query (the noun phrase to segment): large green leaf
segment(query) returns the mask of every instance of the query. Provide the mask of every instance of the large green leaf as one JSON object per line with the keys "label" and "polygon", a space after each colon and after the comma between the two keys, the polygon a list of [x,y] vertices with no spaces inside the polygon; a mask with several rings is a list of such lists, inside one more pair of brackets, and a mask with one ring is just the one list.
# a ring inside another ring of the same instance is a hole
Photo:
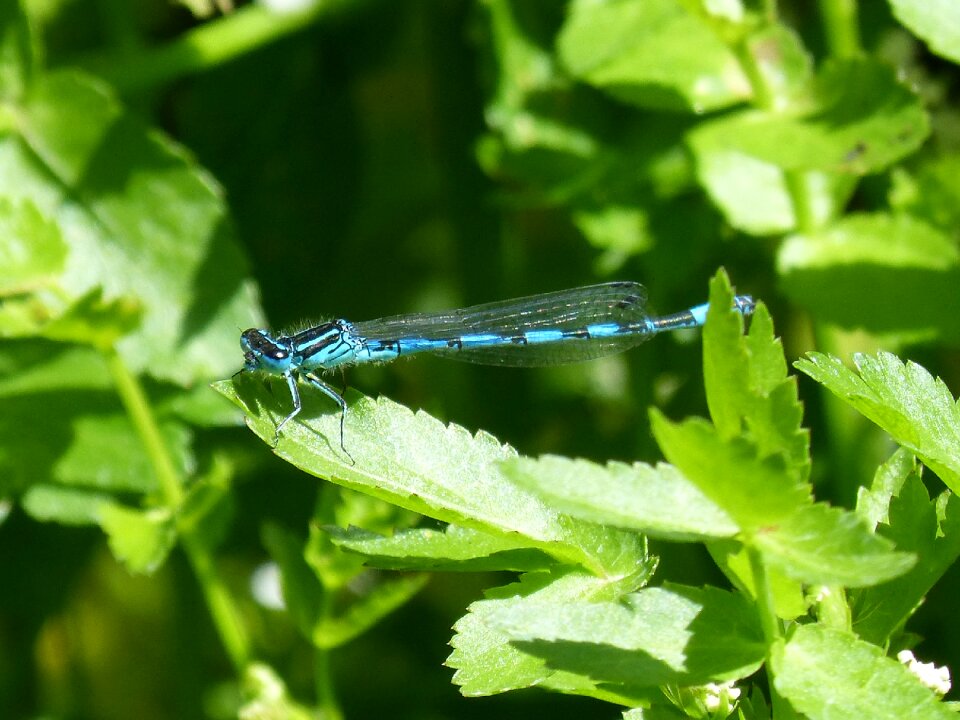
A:
{"label": "large green leaf", "polygon": [[852,634],[814,624],[797,626],[780,654],[775,656],[773,681],[778,691],[797,710],[812,720],[901,720],[905,718],[923,718],[927,720],[947,720],[956,716],[912,675],[907,668],[891,658],[885,657],[881,648],[861,641]]}
{"label": "large green leaf", "polygon": [[[340,411],[317,414],[308,390],[303,414],[285,426],[274,451],[281,458],[309,473],[436,519],[498,535],[512,534],[562,560],[580,564],[599,572],[626,572],[646,559],[646,543],[636,534],[572,520],[544,504],[538,497],[512,483],[500,464],[517,456],[515,452],[484,432],[473,435],[457,425],[445,425],[422,411],[415,413],[382,397],[376,401],[353,394],[345,417],[343,441],[350,456],[340,450]],[[241,375],[232,382],[216,383],[215,388],[246,410],[248,425],[263,439],[273,442],[277,426],[289,410],[256,379]]]}
{"label": "large green leaf", "polygon": [[951,0],[890,0],[890,4],[896,17],[912,32],[926,42],[931,51],[955,63],[960,63],[960,6]]}
{"label": "large green leaf", "polygon": [[576,77],[607,92],[618,99],[647,108],[681,109],[702,112],[725,107],[747,98],[750,93],[750,86],[734,56],[704,19],[676,0],[647,0],[641,3],[623,0],[602,3],[580,0],[572,4],[571,11],[558,39],[558,52],[567,69]]}
{"label": "large green leaf", "polygon": [[15,203],[33,203],[44,217],[55,223],[70,250],[58,285],[68,297],[78,298],[101,286],[107,302],[119,297],[133,298],[143,309],[142,325],[118,344],[123,357],[132,368],[182,383],[228,374],[237,364],[237,329],[258,323],[254,292],[233,237],[219,188],[180,148],[130,115],[105,86],[79,74],[66,72],[37,76],[16,111],[17,124],[0,135],[0,195]]}
{"label": "large green leaf", "polygon": [[547,456],[537,459],[519,458],[506,464],[507,473],[520,484],[533,490],[560,511],[593,522],[641,531],[652,536],[675,540],[690,540],[734,535],[738,529],[728,516],[675,468],[663,463],[655,467],[641,463],[630,465],[615,463],[602,466],[583,460],[574,460],[556,456]]}
{"label": "large green leaf", "polygon": [[934,227],[907,215],[853,214],[818,232],[793,236],[780,247],[778,258],[778,268],[785,292],[796,302],[806,307],[822,320],[847,328],[860,328],[876,334],[903,333],[916,337],[937,336],[956,342],[960,339],[960,296],[954,291],[960,282],[960,253],[952,240]]}
{"label": "large green leaf", "polygon": [[696,685],[715,680],[739,679],[751,674],[760,666],[765,654],[765,646],[754,607],[742,596],[711,588],[700,589],[670,585],[665,587],[643,589],[616,602],[534,601],[504,605],[487,616],[486,622],[505,634],[515,646],[546,661],[548,667],[584,676],[598,683],[633,686]]}
{"label": "large green leaf", "polygon": [[933,378],[923,367],[911,362],[905,364],[892,354],[880,353],[874,357],[858,354],[853,357],[858,372],[851,371],[837,358],[819,353],[811,353],[795,363],[796,368],[809,375],[890,434],[898,443],[907,448],[938,474],[954,492],[960,491],[960,458],[957,453],[960,442],[960,407],[942,380]]}

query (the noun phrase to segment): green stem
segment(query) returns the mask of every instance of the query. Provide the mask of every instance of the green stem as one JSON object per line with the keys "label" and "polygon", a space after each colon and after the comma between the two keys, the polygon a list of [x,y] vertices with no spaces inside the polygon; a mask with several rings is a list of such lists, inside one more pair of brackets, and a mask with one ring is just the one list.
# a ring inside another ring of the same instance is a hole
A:
{"label": "green stem", "polygon": [[817,226],[817,221],[814,213],[812,193],[808,185],[808,174],[798,170],[785,170],[784,175],[785,184],[793,205],[796,229],[803,233],[813,232]]}
{"label": "green stem", "polygon": [[229,591],[217,573],[213,560],[207,548],[197,538],[184,534],[181,538],[181,544],[195,573],[202,590],[214,623],[222,642],[239,677],[250,661],[250,642],[239,612]]}
{"label": "green stem", "polygon": [[766,661],[768,677],[770,678],[769,691],[774,718],[791,716],[792,711],[786,702],[775,689],[774,678],[774,669],[771,662],[774,653],[783,645],[783,634],[780,621],[776,614],[772,590],[760,552],[748,544],[747,549],[759,615],[767,649]]}
{"label": "green stem", "polygon": [[[113,348],[101,350],[119,396],[146,450],[158,479],[164,504],[174,512],[181,506],[184,495],[180,476],[169,453],[150,403],[140,383]],[[212,557],[205,546],[188,529],[181,531],[181,544],[194,570],[206,599],[212,618],[226,649],[239,675],[249,660],[249,641],[232,598],[216,572]]]}
{"label": "green stem", "polygon": [[164,502],[169,508],[178,508],[184,497],[180,477],[169,454],[149,401],[138,380],[129,370],[115,350],[111,348],[103,351],[104,358],[122,403],[131,419],[138,434],[145,447],[158,479]]}
{"label": "green stem", "polygon": [[347,3],[340,0],[318,0],[304,10],[295,12],[278,12],[269,10],[262,4],[250,4],[217,19],[203,24],[165,45],[151,49],[144,49],[134,54],[122,51],[80,59],[75,64],[101,76],[123,93],[159,87],[179,78],[202,72],[246,54],[253,50],[306,27],[320,16]]}
{"label": "green stem", "polygon": [[[332,648],[315,647],[314,675],[317,699],[317,707],[321,710],[324,720],[342,720],[344,716],[335,693],[335,684],[333,680],[331,660]],[[333,602],[333,591],[329,588],[324,588],[324,592],[321,611],[323,620],[330,617],[334,611]]]}
{"label": "green stem", "polygon": [[831,56],[839,58],[849,58],[863,55],[858,24],[857,0],[819,0],[820,12],[823,19],[824,29]]}

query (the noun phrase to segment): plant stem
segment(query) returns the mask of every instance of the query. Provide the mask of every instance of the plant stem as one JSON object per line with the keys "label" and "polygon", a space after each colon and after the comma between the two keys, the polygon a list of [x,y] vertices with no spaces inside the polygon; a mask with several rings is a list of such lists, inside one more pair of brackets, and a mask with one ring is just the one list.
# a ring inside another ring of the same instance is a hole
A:
{"label": "plant stem", "polygon": [[[184,496],[181,478],[168,451],[148,398],[138,380],[129,370],[114,348],[101,349],[120,398],[146,450],[158,479],[164,503],[174,513],[179,509]],[[239,675],[249,661],[249,641],[238,610],[224,584],[217,574],[212,557],[203,543],[188,530],[181,529],[181,544],[198,579],[220,637]]]}
{"label": "plant stem", "polygon": [[314,668],[314,675],[317,699],[317,707],[322,711],[324,720],[342,720],[344,716],[335,694],[335,686],[331,672],[331,656],[332,652],[331,648],[317,647],[315,651]]}
{"label": "plant stem", "polygon": [[182,503],[183,495],[181,479],[169,454],[149,401],[138,380],[130,371],[114,349],[110,348],[103,351],[107,366],[121,400],[145,448],[156,473],[165,504],[174,510]]}
{"label": "plant stem", "polygon": [[196,575],[218,633],[238,676],[250,662],[250,645],[247,633],[239,612],[228,589],[218,575],[212,558],[207,548],[195,537],[188,535],[181,535],[181,544]]}
{"label": "plant stem", "polygon": [[767,648],[766,660],[767,672],[770,678],[769,691],[774,718],[781,717],[789,717],[792,712],[788,705],[776,690],[774,683],[774,669],[771,664],[773,653],[783,644],[783,634],[780,622],[775,610],[772,590],[760,552],[748,544],[747,548],[759,616]]}
{"label": "plant stem", "polygon": [[318,0],[303,10],[287,12],[271,11],[261,4],[250,4],[212,21],[206,22],[165,45],[133,52],[121,50],[117,52],[79,59],[74,63],[100,76],[116,87],[120,93],[137,92],[162,86],[176,79],[201,72],[244,55],[253,50],[306,27],[321,15],[348,3],[339,0]]}
{"label": "plant stem", "polygon": [[862,49],[858,25],[857,0],[819,0],[820,11],[823,18],[824,30],[831,56],[841,58],[849,58],[862,55]]}

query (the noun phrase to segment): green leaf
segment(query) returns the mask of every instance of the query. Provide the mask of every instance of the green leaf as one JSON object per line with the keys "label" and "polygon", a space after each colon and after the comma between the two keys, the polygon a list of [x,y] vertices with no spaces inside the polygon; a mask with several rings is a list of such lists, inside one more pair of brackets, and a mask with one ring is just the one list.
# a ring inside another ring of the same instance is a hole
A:
{"label": "green leaf", "polygon": [[745,111],[713,121],[698,131],[700,144],[735,151],[785,170],[814,170],[862,175],[884,169],[915,151],[929,134],[929,121],[920,99],[897,79],[893,69],[874,60],[827,60],[814,83],[809,103],[793,105],[802,112],[794,115],[754,110]]}
{"label": "green leaf", "polygon": [[960,7],[950,0],[890,0],[890,4],[896,18],[913,33],[925,42],[932,52],[956,63],[960,63]]}
{"label": "green leaf", "polygon": [[960,154],[950,153],[919,159],[916,167],[911,163],[912,176],[904,167],[896,167],[891,174],[892,185],[889,194],[889,203],[893,209],[929,223],[950,236],[960,221],[960,187],[955,180],[960,174]]}
{"label": "green leaf", "polygon": [[657,409],[651,409],[652,430],[665,456],[673,464],[709,498],[728,514],[740,528],[750,532],[781,522],[802,506],[811,503],[810,487],[798,479],[795,472],[786,465],[781,454],[761,458],[755,445],[743,439],[723,440],[709,423],[698,418],[678,423],[669,422]]}
{"label": "green leaf", "polygon": [[[746,233],[758,236],[779,234],[794,229],[796,225],[794,209],[783,170],[770,163],[759,160],[729,146],[727,128],[723,120],[699,124],[688,136],[688,143],[696,161],[698,180],[730,225]],[[829,216],[829,206],[814,205],[819,220]]]}
{"label": "green leaf", "polygon": [[813,720],[860,720],[865,717],[874,720],[900,720],[911,717],[933,720],[955,718],[955,714],[936,698],[932,691],[922,686],[907,668],[891,658],[885,657],[881,648],[859,640],[852,634],[812,624],[797,626],[779,656],[775,656],[773,681],[778,691],[797,710]]}
{"label": "green leaf", "polygon": [[599,156],[603,147],[597,136],[598,101],[581,90],[572,86],[558,69],[535,6],[503,0],[492,0],[482,7],[489,13],[489,22],[495,53],[491,60],[497,68],[496,91],[486,110],[487,123],[491,131],[477,143],[477,159],[488,174],[499,178],[508,177],[527,183],[533,188],[548,185],[548,194],[555,203],[557,196],[568,196],[594,181],[605,164]]}
{"label": "green leaf", "polygon": [[670,684],[693,685],[715,680],[739,679],[753,673],[764,660],[765,650],[762,633],[753,606],[743,596],[711,588],[698,589],[672,585],[661,588],[648,588],[626,596],[618,602],[528,602],[502,607],[486,617],[486,621],[506,634],[512,644],[529,653],[543,658],[549,667],[587,677],[594,682],[644,686]]}
{"label": "green leaf", "polygon": [[25,512],[38,521],[51,521],[66,525],[95,525],[99,523],[101,509],[112,501],[110,496],[103,493],[51,484],[35,484],[24,493],[20,501]]}
{"label": "green leaf", "polygon": [[[8,2],[0,4],[0,56],[3,60],[0,64],[0,97],[3,103],[18,101],[25,91],[34,69],[34,59],[37,52],[29,23],[19,2]],[[0,133],[6,127],[6,118],[0,122]]]}
{"label": "green leaf", "polygon": [[[757,597],[755,581],[748,548],[741,542],[734,540],[719,540],[708,542],[707,548],[711,556],[725,575],[735,587],[748,596],[753,598]],[[773,597],[775,611],[778,617],[788,621],[807,614],[809,605],[800,582],[787,576],[775,566],[766,568],[766,583]]]}
{"label": "green leaf", "polygon": [[284,682],[274,669],[263,663],[250,663],[243,671],[243,704],[237,713],[237,717],[247,720],[271,720],[281,718],[285,720],[314,720],[316,715],[313,709],[300,705],[292,699]]}
{"label": "green leaf", "polygon": [[898,443],[911,451],[936,473],[956,493],[960,488],[960,463],[956,450],[960,445],[960,408],[942,380],[933,378],[923,367],[909,361],[905,366],[895,355],[883,352],[873,357],[858,354],[853,357],[858,373],[846,368],[838,358],[817,353],[808,353],[807,358],[796,361],[795,367],[813,378],[891,435]]}
{"label": "green leaf", "polygon": [[856,511],[859,516],[863,518],[871,529],[875,529],[879,523],[889,523],[889,502],[898,494],[911,473],[917,472],[917,463],[913,454],[900,447],[876,471],[871,486],[858,488]]}
{"label": "green leaf", "polygon": [[[490,618],[496,613],[532,604],[616,600],[625,591],[622,582],[569,570],[565,574],[532,573],[522,576],[520,582],[488,591],[487,599],[471,604],[466,615],[460,618],[454,626],[456,633],[450,643],[454,650],[444,664],[457,670],[452,681],[461,687],[461,692],[468,696],[488,695],[527,687],[538,686],[569,693],[608,698],[610,692],[603,692],[591,681],[581,675],[547,668],[543,659],[527,653],[512,645],[505,634],[490,623]],[[628,706],[640,702],[624,702]]]}
{"label": "green leaf", "polygon": [[810,462],[808,433],[801,427],[803,413],[795,378],[788,377],[786,361],[781,342],[775,338],[772,319],[764,304],[759,302],[749,322],[749,334],[743,335],[743,318],[733,310],[733,291],[725,275],[720,273],[711,281],[710,304],[707,323],[704,329],[704,373],[708,407],[715,425],[722,436],[732,438],[740,434],[745,423],[748,438],[755,443],[761,456],[782,453],[797,476],[802,479],[808,478]]}
{"label": "green leaf", "polygon": [[[473,435],[457,425],[445,425],[422,411],[415,413],[386,399],[371,400],[352,393],[344,425],[344,442],[354,462],[340,450],[340,412],[329,413],[329,400],[323,399],[328,414],[317,414],[312,404],[316,393],[304,387],[304,412],[285,427],[274,452],[281,458],[310,474],[442,521],[497,535],[517,533],[534,546],[565,562],[579,563],[597,572],[624,572],[646,558],[646,544],[637,535],[570,519],[549,508],[535,496],[512,483],[501,467],[501,461],[515,457],[515,451],[483,432]],[[247,425],[262,438],[272,443],[277,425],[288,413],[286,402],[278,408],[277,395],[269,393],[258,379],[241,375],[229,382],[216,383],[213,387],[247,411]]]}
{"label": "green leaf", "polygon": [[710,414],[719,435],[724,438],[732,438],[740,435],[743,417],[752,401],[750,394],[748,349],[742,339],[744,320],[740,314],[732,310],[734,294],[725,272],[721,271],[710,282],[710,304],[706,325],[703,330],[704,383]]}
{"label": "green leaf", "polygon": [[101,350],[106,351],[113,347],[121,338],[135,330],[139,323],[141,315],[141,308],[138,302],[132,298],[118,297],[110,301],[103,301],[101,288],[95,288],[87,294],[79,298],[63,312],[36,329],[36,334],[57,341],[86,344]]}
{"label": "green leaf", "polygon": [[44,217],[56,223],[69,250],[61,281],[62,291],[75,300],[101,286],[107,304],[119,298],[135,298],[144,310],[142,326],[119,343],[120,354],[135,371],[148,369],[155,376],[184,383],[228,374],[236,367],[237,328],[260,324],[252,285],[229,228],[219,187],[172,142],[138,123],[103,85],[77,74],[64,72],[37,77],[17,111],[17,132],[0,137],[0,193],[15,204],[32,202]]}
{"label": "green leaf", "polygon": [[761,550],[765,562],[793,578],[808,584],[853,587],[877,584],[904,574],[916,563],[916,557],[909,553],[893,551],[893,543],[870,532],[858,516],[850,512],[820,503],[803,507],[779,524],[756,534],[752,543]]}
{"label": "green leaf", "polygon": [[[105,393],[61,392],[10,398],[3,400],[4,412],[0,414],[0,467],[3,471],[3,484],[8,488],[23,489],[36,482],[56,481],[67,485],[88,487],[117,492],[149,492],[155,489],[157,481],[153,466],[140,438],[127,417],[120,414],[116,398]],[[177,468],[189,467],[191,460],[189,431],[179,422],[163,422],[160,429]]]}
{"label": "green leaf", "polygon": [[314,627],[310,636],[315,647],[328,649],[341,646],[358,636],[413,598],[428,583],[429,577],[426,573],[396,577],[381,578],[379,582],[347,607],[340,616],[323,616]]}
{"label": "green leaf", "polygon": [[675,468],[665,464],[654,467],[641,463],[631,465],[613,463],[603,466],[584,460],[574,460],[556,456],[545,456],[538,459],[518,458],[505,464],[506,473],[519,484],[532,490],[559,511],[590,522],[635,530],[657,537],[673,540],[696,540],[708,537],[722,537],[734,535],[739,530],[728,516]]}
{"label": "green leaf", "polygon": [[476,530],[451,525],[442,530],[419,528],[397,531],[391,538],[357,528],[344,529],[331,526],[324,528],[338,548],[365,555],[364,564],[383,569],[402,570],[459,571],[473,572],[497,570],[528,571],[544,568],[554,562],[541,551],[531,549],[523,544],[521,540],[487,534]]}
{"label": "green leaf", "polygon": [[110,548],[116,558],[132,573],[152,574],[161,566],[175,543],[177,537],[175,520],[165,508],[143,511],[127,508],[115,503],[107,503],[100,508],[100,525],[107,535]]}
{"label": "green leaf", "polygon": [[912,472],[905,477],[902,485],[890,501],[888,515],[878,529],[881,534],[893,541],[900,550],[913,552],[919,560],[908,573],[877,587],[864,589],[853,597],[853,628],[861,638],[879,645],[885,645],[893,633],[900,629],[921,603],[928,592],[960,555],[960,502],[952,493],[944,492],[932,503],[918,473]]}
{"label": "green leaf", "polygon": [[54,286],[65,265],[67,248],[57,226],[44,218],[32,202],[13,203],[9,199],[0,197],[0,237],[4,238],[0,246],[0,267],[4,268],[0,283],[0,297],[33,291]]}
{"label": "green leaf", "polygon": [[696,111],[700,113],[729,106],[749,97],[749,84],[732,52],[721,42],[708,23],[675,0],[650,0],[640,3],[624,0],[602,3],[579,0],[574,2],[557,42],[559,56],[571,74],[623,101],[646,108]]}
{"label": "green leaf", "polygon": [[[852,329],[861,328],[873,333],[905,333],[914,338],[940,336],[953,341],[960,339],[960,297],[953,291],[960,282],[960,253],[951,239],[931,226],[905,215],[854,214],[819,232],[791,237],[781,246],[777,261],[784,291],[796,302],[806,307],[824,321]],[[901,302],[904,297],[910,297],[910,303]]]}

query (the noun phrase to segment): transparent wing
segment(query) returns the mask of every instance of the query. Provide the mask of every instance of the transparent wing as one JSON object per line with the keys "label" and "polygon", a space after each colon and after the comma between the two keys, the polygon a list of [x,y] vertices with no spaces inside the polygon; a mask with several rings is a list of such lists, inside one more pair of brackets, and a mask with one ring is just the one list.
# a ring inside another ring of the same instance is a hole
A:
{"label": "transparent wing", "polygon": [[[424,351],[472,363],[514,366],[540,366],[581,361],[621,351],[640,344],[650,337],[641,331],[648,317],[646,288],[635,282],[615,282],[484,304],[445,312],[402,315],[353,324],[356,334],[364,340],[392,340],[423,339],[449,342],[463,340],[462,344],[444,345]],[[637,332],[614,338],[580,339],[563,338],[553,342],[518,344],[510,339],[532,330],[576,331],[601,322],[637,327]],[[470,337],[478,335],[496,335],[504,338],[504,344],[471,346]]]}

